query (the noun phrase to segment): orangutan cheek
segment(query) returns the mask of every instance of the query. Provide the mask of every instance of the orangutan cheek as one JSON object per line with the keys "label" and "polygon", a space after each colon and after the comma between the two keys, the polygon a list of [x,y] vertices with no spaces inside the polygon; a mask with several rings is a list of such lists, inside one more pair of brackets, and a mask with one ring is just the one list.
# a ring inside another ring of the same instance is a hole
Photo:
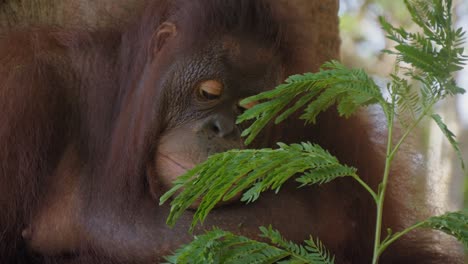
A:
{"label": "orangutan cheek", "polygon": [[195,165],[186,163],[180,161],[176,161],[167,156],[163,155],[159,155],[156,159],[155,165],[158,169],[158,173],[161,183],[164,188],[170,188],[173,186],[173,182],[180,176],[186,173],[190,169]]}

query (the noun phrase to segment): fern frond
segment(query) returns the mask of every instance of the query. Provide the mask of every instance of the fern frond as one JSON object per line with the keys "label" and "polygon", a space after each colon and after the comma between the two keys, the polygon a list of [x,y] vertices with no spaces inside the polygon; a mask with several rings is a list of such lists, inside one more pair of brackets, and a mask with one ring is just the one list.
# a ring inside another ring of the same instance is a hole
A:
{"label": "fern frond", "polygon": [[219,202],[229,200],[245,190],[241,200],[245,202],[252,202],[258,199],[261,193],[271,189],[278,192],[283,183],[297,174],[304,174],[296,180],[304,185],[328,182],[338,177],[349,176],[355,176],[356,169],[339,163],[338,159],[317,145],[306,143],[288,145],[279,143],[279,149],[239,150],[231,150],[227,152],[213,155],[207,160],[176,180],[172,189],[161,197],[160,202],[164,203],[178,191],[182,189],[180,193],[171,203],[171,208],[167,223],[172,226],[185,209],[201,198],[202,199],[195,213],[191,228],[199,222],[203,222],[207,215]]}
{"label": "fern frond", "polygon": [[395,94],[396,106],[397,104],[396,112],[398,116],[400,121],[404,127],[408,127],[411,124],[421,115],[423,111],[422,107],[425,97],[421,97],[419,92],[415,88],[409,84],[407,79],[401,78],[396,75],[391,75],[392,81],[389,90]]}
{"label": "fern frond", "polygon": [[463,159],[463,157],[460,150],[459,145],[455,138],[455,135],[448,129],[447,125],[443,122],[441,117],[437,114],[433,114],[431,117],[436,123],[439,127],[440,129],[449,141],[455,151],[458,158],[460,160],[461,166],[463,170],[465,169],[465,165]]}
{"label": "fern frond", "polygon": [[[389,90],[392,98],[398,107],[397,112],[400,121],[405,127],[430,114],[434,104],[447,96],[464,93],[464,89],[457,86],[453,77],[453,73],[461,69],[467,59],[463,54],[463,47],[465,32],[460,28],[456,29],[452,28],[451,0],[405,0],[405,4],[411,15],[413,20],[421,29],[423,33],[411,33],[402,28],[395,28],[383,18],[379,20],[388,37],[396,42],[395,50],[386,52],[397,56],[397,71],[401,70],[405,78],[399,77],[396,73],[391,75],[392,83]],[[455,150],[464,170],[465,168],[460,150],[453,134],[442,121],[439,115],[431,115],[432,119],[436,122]],[[419,90],[408,83],[419,83]],[[403,63],[409,64],[413,67],[398,67]]]}
{"label": "fern frond", "polygon": [[283,263],[320,264],[332,264],[334,259],[319,240],[314,241],[312,238],[305,241],[305,245],[298,245],[283,239],[278,231],[268,228],[260,227],[263,237],[269,238],[274,245],[269,244],[253,240],[242,236],[238,236],[226,231],[221,230],[216,228],[202,235],[198,236],[190,243],[181,247],[171,256],[165,257],[166,263],[173,264],[215,264],[219,263],[228,264],[260,264]]}
{"label": "fern frond", "polygon": [[[461,28],[456,29],[452,29],[451,0],[405,0],[405,4],[411,15],[413,20],[421,29],[423,33],[412,33],[408,32],[403,28],[397,28],[388,23],[384,18],[380,18],[381,25],[386,32],[388,38],[394,40],[397,44],[394,51],[384,51],[397,56],[397,62],[402,62],[407,63],[413,66],[412,68],[402,67],[405,75],[415,80],[420,81],[423,89],[425,89],[426,94],[432,102],[443,98],[448,95],[464,93],[463,89],[456,86],[452,74],[462,69],[467,57],[463,55],[463,45],[465,33]],[[399,100],[404,100],[407,98],[403,97]],[[397,84],[400,80],[394,80]]]}
{"label": "fern frond", "polygon": [[468,211],[461,211],[457,212],[452,212],[439,216],[432,217],[424,221],[423,227],[426,227],[434,229],[439,230],[453,236],[463,243],[466,248],[468,248]]}
{"label": "fern frond", "polygon": [[270,225],[268,228],[264,227],[260,227],[262,234],[261,236],[269,239],[271,243],[287,251],[292,257],[291,261],[303,261],[301,262],[292,262],[295,263],[325,263],[329,264],[334,263],[334,257],[330,253],[325,247],[321,241],[317,239],[315,241],[312,237],[308,240],[304,241],[304,245],[296,244],[290,241],[285,240],[281,235],[278,230],[274,230]]}
{"label": "fern frond", "polygon": [[[305,112],[301,117],[308,122],[315,122],[317,115],[326,110],[332,105],[337,104],[339,114],[346,117],[350,116],[356,111],[358,107],[376,103],[381,104],[386,111],[388,107],[387,104],[381,93],[380,89],[368,75],[362,70],[352,70],[348,69],[337,61],[332,61],[324,64],[318,73],[307,73],[303,75],[294,75],[288,78],[285,83],[270,91],[264,92],[246,99],[240,103],[245,104],[255,101],[266,101],[257,105],[243,113],[238,119],[237,124],[249,120],[254,120],[253,124],[247,129],[243,131],[242,136],[247,136],[245,143],[249,144],[267,124],[270,120],[274,119],[276,124],[282,121],[298,110],[307,105]],[[294,102],[293,106],[285,109],[291,102]]]}

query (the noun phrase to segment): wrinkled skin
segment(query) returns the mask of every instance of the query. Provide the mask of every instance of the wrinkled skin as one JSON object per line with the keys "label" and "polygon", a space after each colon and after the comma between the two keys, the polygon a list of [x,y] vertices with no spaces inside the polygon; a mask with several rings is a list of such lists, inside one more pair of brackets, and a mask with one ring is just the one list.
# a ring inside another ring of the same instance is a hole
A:
{"label": "wrinkled skin", "polygon": [[[186,1],[177,9],[163,1],[148,3],[140,17],[122,29],[58,29],[45,27],[15,29],[3,34],[0,45],[0,109],[2,113],[0,129],[0,211],[5,212],[0,218],[0,229],[3,235],[0,245],[0,261],[7,263],[158,263],[163,257],[193,237],[188,231],[193,211],[186,212],[172,229],[165,225],[169,205],[158,206],[159,197],[172,186],[172,181],[211,154],[244,146],[239,134],[242,128],[235,124],[236,116],[250,106],[239,105],[241,99],[276,86],[289,74],[310,64],[291,59],[297,46],[276,31],[286,19],[276,8],[271,14],[260,1]],[[337,263],[363,263],[370,262],[373,236],[374,206],[368,194],[351,179],[344,178],[323,186],[297,189],[295,183],[288,183],[279,194],[266,193],[255,203],[241,206],[236,198],[216,208],[196,233],[215,226],[256,239],[259,225],[273,225],[288,239],[299,242],[310,236],[319,237],[336,257]],[[320,143],[344,162],[357,167],[362,178],[376,190],[383,167],[385,134],[376,109],[346,120],[337,118],[334,112],[323,113],[316,125],[306,128],[301,121],[294,119],[265,131],[252,147],[272,147],[276,141],[288,142],[311,141]],[[427,215],[429,207],[425,201],[423,168],[414,159],[418,155],[407,148],[400,155],[393,170],[383,224],[397,230]],[[435,237],[429,231],[412,234],[388,249],[390,253],[383,256],[381,263],[462,263],[459,247],[451,239]],[[217,23],[204,19],[212,15]]]}

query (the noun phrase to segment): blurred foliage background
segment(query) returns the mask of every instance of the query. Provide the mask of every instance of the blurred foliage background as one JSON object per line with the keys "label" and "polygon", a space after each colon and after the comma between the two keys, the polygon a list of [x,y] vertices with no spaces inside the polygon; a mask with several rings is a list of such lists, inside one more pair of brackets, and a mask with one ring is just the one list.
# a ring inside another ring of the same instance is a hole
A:
{"label": "blurred foliage background", "polygon": [[[383,16],[394,25],[399,25],[410,31],[415,28],[402,0],[395,1],[381,0],[340,0],[340,26],[342,42],[341,49],[341,59],[346,66],[363,68],[384,84],[386,76],[392,71],[394,63],[394,57],[379,53],[384,49],[390,49],[395,44],[386,39],[378,21],[378,16]],[[423,147],[428,167],[428,179],[426,183],[431,191],[429,198],[435,204],[446,210],[454,210],[463,207],[468,209],[468,175],[461,170],[460,164],[447,140],[433,123],[427,122],[424,126],[420,143]],[[468,161],[468,92],[463,95],[443,101],[435,110],[441,115],[451,131],[456,135],[465,161]],[[462,27],[468,32],[468,0],[453,0],[456,27]],[[458,85],[468,91],[468,66],[463,70],[456,75]],[[464,53],[468,55],[468,43]]]}

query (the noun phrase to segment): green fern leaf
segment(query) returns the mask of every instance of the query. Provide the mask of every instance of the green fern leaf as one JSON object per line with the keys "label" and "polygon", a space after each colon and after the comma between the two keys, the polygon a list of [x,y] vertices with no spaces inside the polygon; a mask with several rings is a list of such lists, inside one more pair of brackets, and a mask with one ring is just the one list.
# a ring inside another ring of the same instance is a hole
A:
{"label": "green fern leaf", "polygon": [[[250,127],[243,131],[242,136],[247,136],[245,143],[249,144],[268,123],[270,120],[274,120],[277,125],[295,112],[305,107],[305,113],[300,117],[309,122],[315,122],[316,116],[336,103],[340,114],[347,117],[351,115],[361,106],[366,106],[370,104],[379,103],[387,110],[387,104],[381,93],[380,89],[366,73],[362,70],[351,70],[336,61],[331,61],[324,64],[318,73],[308,73],[301,75],[294,75],[288,78],[285,83],[270,91],[267,91],[243,100],[241,103],[244,104],[255,101],[263,101],[263,102],[246,111],[238,117],[237,124],[249,120],[254,120]],[[293,102],[292,107],[288,107]]]}
{"label": "green fern leaf", "polygon": [[260,264],[283,263],[322,264],[332,264],[334,259],[319,240],[306,240],[304,246],[295,244],[282,238],[279,232],[270,228],[260,227],[263,236],[272,240],[273,245],[253,240],[242,236],[238,236],[226,231],[221,230],[216,228],[200,236],[196,236],[192,242],[177,249],[173,255],[165,257],[166,264],[216,264],[220,263],[227,264]]}
{"label": "green fern leaf", "polygon": [[[395,28],[383,18],[380,18],[381,25],[386,32],[388,38],[394,40],[397,44],[394,51],[384,51],[387,53],[396,55],[398,62],[408,63],[413,66],[412,68],[402,67],[404,75],[422,83],[421,87],[424,91],[427,100],[422,100],[422,102],[433,102],[445,97],[447,95],[452,95],[465,92],[454,84],[452,73],[462,69],[467,57],[463,55],[463,45],[465,32],[459,28],[455,30],[452,28],[451,5],[451,1],[430,0],[428,1],[404,1],[411,15],[414,22],[422,29],[423,33],[408,33],[404,28]],[[394,77],[394,83],[399,83]]]}
{"label": "green fern leaf", "polygon": [[434,229],[439,230],[453,236],[463,243],[468,250],[468,211],[461,211],[459,212],[452,212],[439,216],[432,217],[423,222],[425,223],[422,226]]}
{"label": "green fern leaf", "polygon": [[326,249],[322,242],[317,239],[315,241],[311,238],[305,241],[305,245],[296,244],[290,241],[285,240],[278,231],[269,226],[268,228],[264,227],[260,227],[262,234],[261,236],[269,239],[271,243],[287,251],[292,257],[289,263],[323,263],[330,264],[334,263],[334,257]]}
{"label": "green fern leaf", "polygon": [[303,185],[328,182],[338,177],[349,176],[355,176],[356,169],[340,164],[338,160],[328,152],[317,145],[306,143],[288,145],[279,143],[279,149],[239,150],[231,150],[227,152],[213,155],[206,161],[176,180],[172,189],[160,198],[160,202],[164,203],[178,191],[180,192],[171,203],[171,208],[167,223],[174,226],[175,222],[188,207],[197,201],[201,201],[194,215],[191,229],[199,222],[203,222],[210,211],[221,201],[229,200],[239,193],[244,192],[241,201],[252,202],[258,199],[261,193],[271,189],[278,192],[281,186],[293,176],[303,174],[298,180]]}
{"label": "green fern leaf", "polygon": [[459,145],[455,138],[455,136],[448,128],[445,123],[443,123],[442,119],[439,115],[435,114],[434,114],[432,115],[431,116],[433,120],[434,120],[441,130],[446,137],[447,138],[454,149],[460,161],[462,169],[464,170],[465,169],[465,165],[463,159],[463,157],[460,150]]}

